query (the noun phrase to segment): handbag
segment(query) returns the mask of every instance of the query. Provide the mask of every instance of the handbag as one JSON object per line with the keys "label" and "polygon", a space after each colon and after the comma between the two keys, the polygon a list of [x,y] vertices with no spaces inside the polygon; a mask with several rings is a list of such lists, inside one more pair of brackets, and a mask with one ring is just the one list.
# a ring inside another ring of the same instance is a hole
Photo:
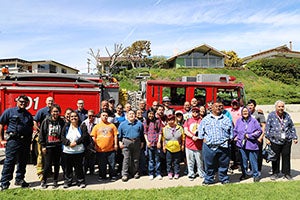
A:
{"label": "handbag", "polygon": [[277,159],[276,153],[272,150],[270,145],[266,145],[262,152],[262,156],[266,161],[267,163],[271,161],[276,161]]}

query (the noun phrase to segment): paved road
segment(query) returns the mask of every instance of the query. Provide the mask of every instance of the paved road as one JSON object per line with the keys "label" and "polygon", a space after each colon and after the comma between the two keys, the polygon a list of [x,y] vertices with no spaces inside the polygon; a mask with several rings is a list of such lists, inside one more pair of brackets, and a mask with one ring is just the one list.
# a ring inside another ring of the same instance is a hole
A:
{"label": "paved road", "polygon": [[[178,180],[170,180],[166,177],[163,177],[163,180],[149,180],[148,176],[144,176],[139,179],[131,179],[127,182],[123,182],[120,180],[113,182],[104,182],[98,183],[96,175],[87,175],[86,178],[87,182],[87,186],[84,190],[108,190],[115,189],[119,190],[128,189],[141,189],[164,188],[182,186],[197,186],[202,184],[202,179],[198,178],[193,181],[191,181],[185,176],[180,177]],[[31,184],[31,189],[40,189],[40,183],[37,178],[35,174],[36,170],[33,165],[28,165],[27,168],[26,180]],[[295,180],[300,180],[300,159],[292,159],[292,170],[291,174]],[[236,169],[233,174],[230,174],[230,180],[233,184],[246,183],[252,183],[252,178],[248,179],[241,182],[239,182],[239,178],[242,174]],[[269,174],[271,163],[264,163],[262,174],[262,178],[261,182],[270,181]],[[49,179],[49,186],[46,190],[52,190],[51,179]],[[58,182],[60,185],[58,189],[63,189],[63,181]],[[79,189],[76,185],[66,190]],[[282,178],[282,176],[277,181],[288,181]],[[12,183],[11,188],[17,188],[13,184],[13,180]],[[0,165],[0,170],[2,170],[2,165]],[[61,175],[60,178],[62,180]]]}

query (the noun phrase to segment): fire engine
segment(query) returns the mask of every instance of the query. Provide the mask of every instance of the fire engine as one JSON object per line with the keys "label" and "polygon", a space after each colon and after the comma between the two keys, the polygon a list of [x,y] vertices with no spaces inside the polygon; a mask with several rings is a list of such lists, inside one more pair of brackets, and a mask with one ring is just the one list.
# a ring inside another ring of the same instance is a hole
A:
{"label": "fire engine", "polygon": [[11,74],[2,78],[0,81],[0,114],[2,114],[5,109],[16,106],[16,99],[19,95],[24,94],[28,96],[30,101],[26,109],[34,116],[38,110],[46,106],[46,98],[50,96],[53,97],[55,102],[61,106],[62,113],[68,108],[77,109],[77,100],[80,99],[84,100],[86,109],[94,109],[96,113],[100,110],[100,102],[104,99],[114,98],[118,103],[119,95],[119,84],[107,76],[102,76],[71,74],[32,74],[21,73],[17,74]]}
{"label": "fire engine", "polygon": [[77,100],[80,99],[84,100],[86,109],[94,109],[96,112],[100,110],[100,101],[112,97],[118,101],[119,87],[119,83],[111,82],[107,79],[106,81],[103,77],[89,75],[69,74],[18,74],[14,75],[11,75],[3,80],[0,80],[0,114],[6,109],[17,105],[15,100],[20,94],[24,94],[28,96],[30,101],[27,108],[32,115],[36,114],[37,110],[46,106],[45,102],[47,97],[52,96],[57,104],[61,105],[62,112],[67,108],[76,108]]}
{"label": "fire engine", "polygon": [[177,110],[183,109],[183,105],[186,100],[190,102],[192,98],[197,98],[199,105],[206,105],[210,102],[216,101],[217,98],[221,98],[223,100],[225,108],[230,106],[233,99],[239,99],[241,103],[245,103],[245,96],[244,85],[241,83],[233,83],[237,79],[233,76],[218,74],[199,74],[194,77],[190,77],[184,76],[181,81],[172,81],[154,80],[150,80],[146,81],[144,86],[145,90],[144,92],[147,103],[147,108],[151,108],[153,101],[157,101],[161,103],[164,96],[168,96],[171,100],[171,107]]}

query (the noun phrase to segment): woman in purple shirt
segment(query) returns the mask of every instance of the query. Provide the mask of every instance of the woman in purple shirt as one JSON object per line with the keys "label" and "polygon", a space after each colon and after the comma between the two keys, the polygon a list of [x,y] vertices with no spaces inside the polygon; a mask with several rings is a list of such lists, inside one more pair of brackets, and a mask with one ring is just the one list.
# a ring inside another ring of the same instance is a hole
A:
{"label": "woman in purple shirt", "polygon": [[258,170],[258,162],[257,164],[258,152],[259,149],[258,144],[258,139],[262,132],[260,125],[256,119],[252,117],[251,116],[250,112],[246,106],[241,109],[241,113],[242,117],[237,120],[234,130],[234,140],[236,141],[236,145],[239,149],[241,155],[242,167],[242,175],[239,180],[243,180],[246,179],[248,173],[248,159],[249,161],[251,166],[253,179],[254,182],[259,182],[260,180],[260,176]]}

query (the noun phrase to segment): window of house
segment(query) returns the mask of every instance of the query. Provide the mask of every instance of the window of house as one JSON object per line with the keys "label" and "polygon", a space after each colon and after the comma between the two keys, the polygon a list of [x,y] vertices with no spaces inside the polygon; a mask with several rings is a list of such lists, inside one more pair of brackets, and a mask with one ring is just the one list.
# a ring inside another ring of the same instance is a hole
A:
{"label": "window of house", "polygon": [[50,64],[49,67],[49,72],[52,73],[57,73],[56,67],[57,68],[56,66]]}
{"label": "window of house", "polygon": [[61,69],[61,73],[65,73],[66,75],[67,71],[67,70],[63,68]]}
{"label": "window of house", "polygon": [[41,73],[49,73],[49,65],[47,64],[39,64],[38,67],[38,72]]}

